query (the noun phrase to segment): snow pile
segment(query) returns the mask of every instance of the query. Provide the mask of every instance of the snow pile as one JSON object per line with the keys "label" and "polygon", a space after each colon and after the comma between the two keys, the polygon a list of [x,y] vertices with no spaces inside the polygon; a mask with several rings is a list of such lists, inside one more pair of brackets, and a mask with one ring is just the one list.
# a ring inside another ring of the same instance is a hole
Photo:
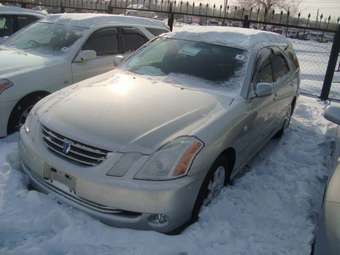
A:
{"label": "snow pile", "polygon": [[96,254],[148,254],[167,255],[204,254],[263,255],[276,254],[305,255],[309,254],[314,228],[315,215],[319,208],[322,197],[323,189],[328,173],[328,164],[333,140],[325,135],[329,123],[321,116],[324,106],[312,99],[300,97],[291,127],[281,141],[273,141],[257,156],[234,182],[233,186],[226,188],[214,203],[202,211],[200,220],[191,226],[178,236],[169,236],[159,233],[109,227],[75,209],[59,203],[51,196],[28,190],[22,174],[18,169],[17,147],[15,142],[18,137],[11,137],[0,141],[0,254],[5,255],[15,254],[28,255],[50,254],[48,255],[71,254],[91,255]]}

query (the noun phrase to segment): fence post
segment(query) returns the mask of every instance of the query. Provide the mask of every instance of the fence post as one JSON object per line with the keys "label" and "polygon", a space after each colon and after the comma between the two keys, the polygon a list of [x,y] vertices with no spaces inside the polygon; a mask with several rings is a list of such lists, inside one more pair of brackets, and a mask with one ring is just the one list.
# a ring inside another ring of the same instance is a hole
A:
{"label": "fence post", "polygon": [[60,0],[60,11],[61,13],[65,13],[65,7],[63,6],[63,2],[64,1]]}
{"label": "fence post", "polygon": [[336,67],[338,57],[340,46],[340,25],[338,25],[337,31],[334,37],[330,56],[324,81],[320,97],[321,100],[326,100],[328,99],[332,83],[334,74]]}
{"label": "fence post", "polygon": [[174,19],[173,6],[173,2],[170,2],[169,10],[168,21],[168,25],[170,29],[170,31],[173,31]]}
{"label": "fence post", "polygon": [[243,24],[243,28],[249,28],[250,27],[249,16],[247,15],[244,16]]}
{"label": "fence post", "polygon": [[109,14],[113,14],[113,11],[112,0],[110,0],[107,10],[107,11]]}
{"label": "fence post", "polygon": [[290,12],[288,9],[286,19],[286,37],[288,37],[289,24]]}

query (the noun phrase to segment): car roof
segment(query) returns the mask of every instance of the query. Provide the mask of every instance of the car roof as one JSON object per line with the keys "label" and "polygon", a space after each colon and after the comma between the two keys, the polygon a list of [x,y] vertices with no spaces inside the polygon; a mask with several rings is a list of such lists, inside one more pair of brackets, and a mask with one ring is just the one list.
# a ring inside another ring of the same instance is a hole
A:
{"label": "car roof", "polygon": [[42,18],[44,18],[47,14],[44,13],[39,11],[30,9],[22,8],[14,6],[8,6],[0,5],[0,14],[13,14],[20,15],[18,14],[26,15],[30,15]]}
{"label": "car roof", "polygon": [[152,27],[156,27],[163,28],[168,30],[168,27],[162,22],[158,20],[146,18],[118,15],[107,14],[87,13],[64,13],[62,14],[56,14],[50,15],[44,20],[52,22],[65,23],[76,26],[89,27],[89,28],[94,27],[112,24],[115,25],[124,25],[137,26]]}
{"label": "car roof", "polygon": [[260,48],[264,46],[271,45],[288,45],[291,43],[283,36],[275,33],[264,31],[252,29],[234,27],[214,26],[184,26],[184,27],[176,29],[176,31],[162,35],[165,37],[189,40],[209,43],[221,45],[232,46],[245,49]]}

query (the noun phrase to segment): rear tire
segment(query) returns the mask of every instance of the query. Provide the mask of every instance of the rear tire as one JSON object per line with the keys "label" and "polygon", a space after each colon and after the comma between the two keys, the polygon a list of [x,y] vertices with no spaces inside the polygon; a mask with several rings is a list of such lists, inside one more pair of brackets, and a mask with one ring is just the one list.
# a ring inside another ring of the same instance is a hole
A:
{"label": "rear tire", "polygon": [[198,220],[200,212],[203,206],[209,205],[218,195],[221,192],[222,188],[230,183],[230,177],[232,168],[231,164],[231,160],[225,155],[221,155],[214,163],[210,169],[202,184],[198,195],[196,200],[192,214],[192,221]]}
{"label": "rear tire", "polygon": [[7,128],[7,134],[9,135],[19,130],[24,123],[30,111],[37,102],[45,96],[45,95],[41,94],[37,94],[35,95],[29,96],[24,98],[16,104],[14,108],[11,113],[8,123]]}
{"label": "rear tire", "polygon": [[293,102],[289,107],[289,108],[285,117],[283,121],[283,123],[281,129],[275,134],[273,138],[276,139],[280,139],[284,134],[286,129],[288,129],[290,125],[292,114],[293,116]]}

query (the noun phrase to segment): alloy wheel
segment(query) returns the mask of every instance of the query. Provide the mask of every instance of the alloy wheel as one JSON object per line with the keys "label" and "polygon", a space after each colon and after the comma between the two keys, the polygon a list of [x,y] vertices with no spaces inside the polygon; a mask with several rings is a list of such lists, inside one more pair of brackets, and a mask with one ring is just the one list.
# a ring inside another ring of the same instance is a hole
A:
{"label": "alloy wheel", "polygon": [[212,200],[216,198],[223,188],[225,184],[226,172],[226,170],[224,166],[219,166],[215,171],[212,177],[209,182],[208,187],[208,192],[207,196],[204,200],[203,205],[205,206],[211,203]]}

